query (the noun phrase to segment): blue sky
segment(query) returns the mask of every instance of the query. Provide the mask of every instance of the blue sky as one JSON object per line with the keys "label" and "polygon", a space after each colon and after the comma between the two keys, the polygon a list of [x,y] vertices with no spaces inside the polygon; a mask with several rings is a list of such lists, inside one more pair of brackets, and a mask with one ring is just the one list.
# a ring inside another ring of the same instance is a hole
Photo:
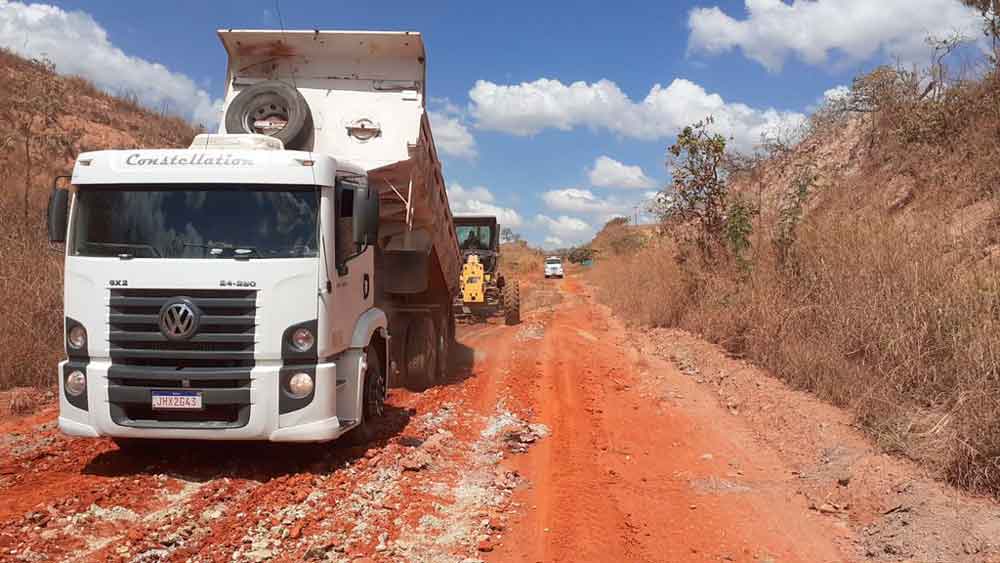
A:
{"label": "blue sky", "polygon": [[[423,33],[427,48],[431,120],[445,163],[445,173],[455,211],[492,211],[534,243],[557,246],[586,241],[607,218],[631,210],[667,182],[664,154],[678,128],[711,114],[737,147],[749,149],[762,131],[792,128],[824,96],[869,67],[893,60],[922,64],[929,56],[923,37],[959,30],[974,35],[975,16],[956,0],[713,0],[662,2],[584,0],[573,2],[361,2],[284,0],[280,6],[286,28],[417,30]],[[30,56],[44,55],[56,62],[57,70],[85,75],[107,90],[136,92],[150,106],[167,106],[191,119],[211,120],[222,93],[226,56],[214,32],[218,28],[278,28],[275,1],[149,3],[102,0],[29,4],[0,0],[0,45]]]}

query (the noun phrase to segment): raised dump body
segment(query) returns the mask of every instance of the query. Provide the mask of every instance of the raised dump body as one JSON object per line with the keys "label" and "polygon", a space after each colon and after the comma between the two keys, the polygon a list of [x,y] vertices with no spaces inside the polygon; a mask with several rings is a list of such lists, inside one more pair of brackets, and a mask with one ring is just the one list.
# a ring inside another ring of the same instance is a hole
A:
{"label": "raised dump body", "polygon": [[[319,152],[361,167],[367,172],[369,185],[378,189],[381,201],[380,248],[387,250],[387,289],[409,294],[422,288],[412,270],[413,258],[404,254],[394,261],[394,252],[434,253],[450,295],[457,291],[460,257],[440,164],[426,112],[426,55],[421,34],[412,32],[316,31],[270,31],[224,30],[218,32],[229,57],[222,133],[271,133],[275,127],[290,127],[300,131],[283,133],[286,148]],[[281,105],[280,95],[242,96],[251,87],[276,80],[293,86],[306,102],[303,112]]]}

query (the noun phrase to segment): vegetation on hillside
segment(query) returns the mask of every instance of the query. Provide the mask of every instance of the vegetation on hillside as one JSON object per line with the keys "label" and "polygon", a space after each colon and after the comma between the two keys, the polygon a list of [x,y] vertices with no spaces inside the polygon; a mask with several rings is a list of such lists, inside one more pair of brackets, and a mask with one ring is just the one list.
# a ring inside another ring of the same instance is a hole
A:
{"label": "vegetation on hillside", "polygon": [[132,100],[104,94],[82,78],[56,76],[49,62],[23,59],[6,51],[0,50],[0,127],[0,177],[5,179],[0,199],[0,223],[5,226],[0,242],[0,292],[4,295],[4,311],[9,312],[0,329],[0,389],[21,386],[45,386],[54,384],[56,363],[62,355],[62,257],[48,246],[43,223],[48,194],[55,176],[69,174],[74,156],[80,151],[106,148],[161,147],[185,146],[197,131],[181,119],[157,114],[141,108]]}
{"label": "vegetation on hillside", "polygon": [[663,234],[601,263],[595,273],[604,300],[640,324],[685,327],[723,345],[731,353],[753,359],[793,385],[854,410],[859,421],[886,449],[919,460],[959,486],[1000,495],[1000,235],[1000,76],[992,64],[973,78],[954,77],[944,66],[945,57],[938,57],[928,73],[884,66],[858,78],[847,95],[833,100],[812,116],[798,144],[771,142],[750,158],[726,152],[725,139],[708,133],[702,122],[684,130],[669,151],[675,179],[661,221]]}

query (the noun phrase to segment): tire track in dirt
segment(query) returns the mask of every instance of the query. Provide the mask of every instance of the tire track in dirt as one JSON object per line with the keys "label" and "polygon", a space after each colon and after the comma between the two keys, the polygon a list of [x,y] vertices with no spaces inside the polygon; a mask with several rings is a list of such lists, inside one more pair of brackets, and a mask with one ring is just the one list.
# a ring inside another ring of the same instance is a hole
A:
{"label": "tire track in dirt", "polygon": [[566,299],[553,310],[551,323],[534,369],[519,371],[515,379],[533,390],[527,400],[536,407],[539,421],[550,426],[553,435],[513,464],[532,484],[514,499],[526,507],[501,548],[489,556],[490,561],[775,561],[832,562],[850,559],[836,545],[837,534],[794,498],[794,491],[761,485],[782,464],[753,441],[751,434],[722,421],[725,415],[712,398],[690,412],[649,400],[642,392],[644,368],[673,369],[668,365],[644,366],[621,329],[605,310],[593,304],[582,286],[569,277],[560,287]]}

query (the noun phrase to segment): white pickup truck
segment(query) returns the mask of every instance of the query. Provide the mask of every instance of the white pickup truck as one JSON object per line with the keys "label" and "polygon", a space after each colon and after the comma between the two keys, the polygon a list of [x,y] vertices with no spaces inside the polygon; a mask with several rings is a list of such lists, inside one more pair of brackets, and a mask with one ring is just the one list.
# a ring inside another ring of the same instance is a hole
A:
{"label": "white pickup truck", "polygon": [[561,258],[557,256],[552,256],[545,259],[544,272],[546,278],[554,277],[563,278],[564,276],[564,272]]}
{"label": "white pickup truck", "polygon": [[229,57],[225,105],[218,134],[199,135],[188,149],[95,151],[78,155],[68,189],[53,189],[48,220],[50,240],[66,244],[64,295],[66,360],[59,364],[60,430],[73,436],[224,440],[321,441],[333,439],[382,413],[388,384],[426,388],[443,377],[454,330],[450,304],[457,291],[460,257],[442,175],[425,109],[425,52],[420,34],[403,32],[265,31],[219,31]]}

